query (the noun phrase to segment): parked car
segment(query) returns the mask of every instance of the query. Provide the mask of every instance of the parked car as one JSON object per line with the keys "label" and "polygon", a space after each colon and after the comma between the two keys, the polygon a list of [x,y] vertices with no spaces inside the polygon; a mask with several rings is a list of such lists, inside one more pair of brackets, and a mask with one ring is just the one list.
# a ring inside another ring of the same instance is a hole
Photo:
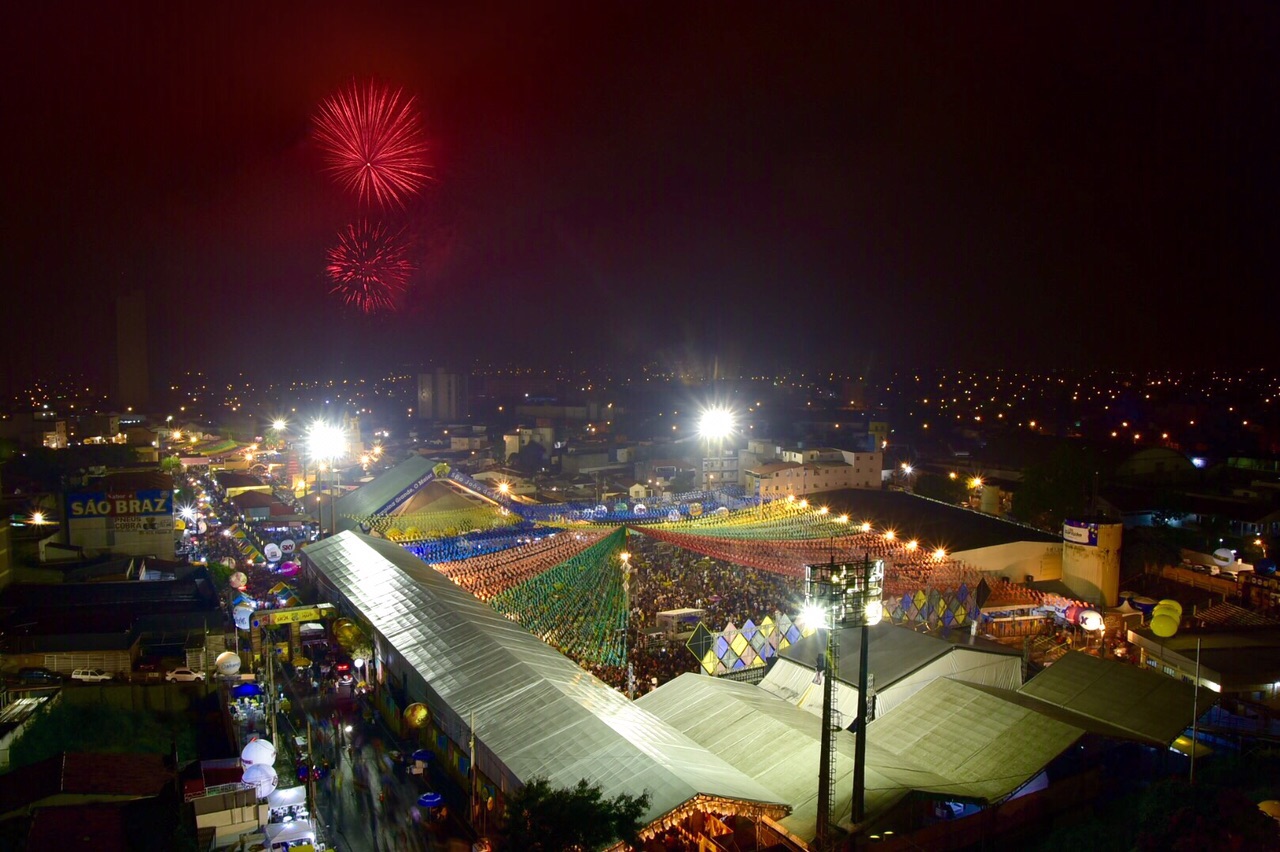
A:
{"label": "parked car", "polygon": [[184,682],[203,681],[206,674],[202,671],[194,671],[187,667],[181,667],[170,671],[165,674],[166,681],[173,682]]}
{"label": "parked car", "polygon": [[24,667],[19,670],[19,678],[23,683],[46,684],[60,683],[63,676],[44,667]]}
{"label": "parked car", "polygon": [[99,682],[113,679],[113,674],[97,669],[75,669],[71,676],[72,679],[86,682]]}

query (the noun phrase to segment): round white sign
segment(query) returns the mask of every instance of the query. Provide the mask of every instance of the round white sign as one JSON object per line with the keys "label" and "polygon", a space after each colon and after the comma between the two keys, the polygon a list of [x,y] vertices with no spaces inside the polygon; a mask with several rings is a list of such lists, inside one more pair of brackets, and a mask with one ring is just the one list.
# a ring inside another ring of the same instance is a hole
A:
{"label": "round white sign", "polygon": [[280,560],[282,555],[282,551],[280,546],[274,543],[269,543],[264,547],[263,551],[265,558],[270,562],[276,562]]}
{"label": "round white sign", "polygon": [[296,542],[292,539],[284,539],[279,546],[282,553],[287,555],[293,553],[296,548]]}

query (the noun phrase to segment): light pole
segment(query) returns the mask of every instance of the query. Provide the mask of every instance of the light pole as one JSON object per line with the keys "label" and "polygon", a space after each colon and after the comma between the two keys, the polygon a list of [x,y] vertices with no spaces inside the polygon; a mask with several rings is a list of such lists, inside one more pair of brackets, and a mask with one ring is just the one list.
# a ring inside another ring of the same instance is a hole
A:
{"label": "light pole", "polygon": [[[315,420],[307,430],[306,443],[309,455],[322,463],[327,463],[330,468],[336,468],[337,461],[347,452],[345,432],[339,427],[322,420]],[[330,493],[331,504],[332,532],[336,532],[336,506]],[[318,520],[323,534],[323,504],[321,500],[318,510]]]}
{"label": "light pole", "polygon": [[800,619],[806,626],[817,625],[820,644],[816,676],[822,678],[823,696],[821,722],[817,826],[815,840],[816,849],[827,849],[830,843],[831,797],[834,774],[833,723],[833,692],[836,675],[835,622],[839,599],[842,595],[845,565],[837,567],[833,558],[827,565],[811,565],[806,567],[806,603]]}
{"label": "light pole", "polygon": [[865,772],[868,708],[869,627],[880,622],[883,614],[882,594],[884,570],[884,563],[880,560],[873,561],[864,553],[859,590],[854,600],[855,608],[854,614],[861,628],[858,693],[858,726],[855,744],[855,767],[853,783],[852,821],[856,826],[865,820]]}
{"label": "light pole", "polygon": [[[698,435],[708,442],[708,449],[714,444],[716,451],[716,465],[721,473],[721,481],[723,484],[723,461],[722,457],[724,440],[734,433],[736,425],[735,413],[728,408],[712,407],[704,410],[699,420]],[[710,478],[711,474],[704,469],[703,487],[709,490]]]}
{"label": "light pole", "polygon": [[819,778],[817,844],[822,849],[830,842],[831,790],[834,784],[834,731],[838,726],[833,723],[833,684],[838,671],[839,650],[835,635],[837,627],[860,627],[858,685],[858,702],[853,781],[852,822],[857,826],[865,820],[865,772],[869,683],[869,627],[880,622],[883,612],[881,600],[884,566],[881,560],[872,561],[865,553],[862,564],[830,562],[806,566],[806,605],[801,617],[807,624],[823,624],[827,632],[819,662],[819,670],[823,680],[823,706]]}

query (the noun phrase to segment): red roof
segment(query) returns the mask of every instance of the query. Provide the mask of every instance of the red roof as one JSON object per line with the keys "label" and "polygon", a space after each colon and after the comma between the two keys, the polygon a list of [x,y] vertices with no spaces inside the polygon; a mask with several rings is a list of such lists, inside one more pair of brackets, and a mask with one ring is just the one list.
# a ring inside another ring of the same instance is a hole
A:
{"label": "red roof", "polygon": [[231,499],[231,502],[240,509],[255,508],[265,508],[269,507],[276,502],[274,497],[268,493],[256,491],[246,491]]}
{"label": "red roof", "polygon": [[167,765],[167,755],[135,753],[64,753],[0,776],[0,799],[6,809],[27,808],[60,793],[83,795],[152,797],[160,794],[166,785],[176,779],[176,771]]}
{"label": "red roof", "polygon": [[34,812],[28,834],[26,848],[33,850],[91,850],[95,852],[125,852],[129,847],[125,826],[126,809],[116,804],[87,805],[41,808]]}

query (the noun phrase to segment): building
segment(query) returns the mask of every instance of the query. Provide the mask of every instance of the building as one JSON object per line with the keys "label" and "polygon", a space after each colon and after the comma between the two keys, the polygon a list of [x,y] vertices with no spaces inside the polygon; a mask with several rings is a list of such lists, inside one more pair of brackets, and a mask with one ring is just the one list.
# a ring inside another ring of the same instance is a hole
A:
{"label": "building", "polygon": [[467,376],[447,371],[443,368],[438,368],[430,373],[418,374],[417,417],[422,420],[441,422],[459,422],[467,419],[469,415],[468,380]]}
{"label": "building", "polygon": [[147,302],[145,293],[141,290],[133,290],[116,295],[116,358],[112,397],[117,406],[140,412],[146,410],[149,403],[150,378],[148,364],[148,349],[146,316]]}
{"label": "building", "polygon": [[117,473],[91,480],[87,485],[65,494],[64,522],[67,543],[82,550],[87,555],[110,553],[127,556],[151,556],[170,560],[175,553],[176,535],[172,476],[154,471],[142,473]]}
{"label": "building", "polygon": [[46,409],[38,409],[29,414],[7,415],[0,416],[0,437],[8,438],[23,446],[41,446],[52,449],[62,449],[68,447],[69,437],[67,420],[56,412]]}
{"label": "building", "polygon": [[182,803],[174,757],[167,755],[132,753],[64,753],[0,776],[0,822],[16,819],[27,820],[26,849],[164,850],[172,848]]}
{"label": "building", "polygon": [[881,485],[881,453],[858,453],[836,450],[815,450],[785,451],[781,459],[760,463],[743,471],[744,486],[748,493],[758,495],[767,500],[781,498],[790,495],[799,497],[811,494],[848,489],[879,489]]}

